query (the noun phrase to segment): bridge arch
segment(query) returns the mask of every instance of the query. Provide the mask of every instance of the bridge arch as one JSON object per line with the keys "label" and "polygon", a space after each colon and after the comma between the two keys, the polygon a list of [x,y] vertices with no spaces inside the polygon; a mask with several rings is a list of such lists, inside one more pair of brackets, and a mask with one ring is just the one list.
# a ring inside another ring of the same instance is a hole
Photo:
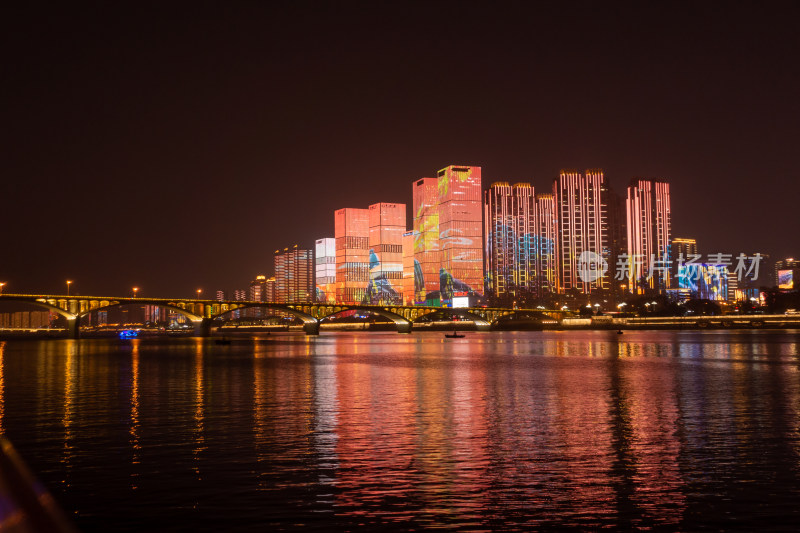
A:
{"label": "bridge arch", "polygon": [[31,304],[44,308],[55,313],[69,321],[77,319],[77,315],[55,305],[51,304],[45,300],[39,299],[31,300],[33,299],[13,298],[4,298],[3,301],[6,302],[10,301],[11,302]]}
{"label": "bridge arch", "polygon": [[429,312],[421,314],[414,318],[412,322],[417,322],[421,318],[435,314],[443,314],[451,316],[464,316],[473,320],[476,327],[479,331],[488,331],[491,327],[490,321],[478,314],[468,311],[463,308],[431,308]]}
{"label": "bridge arch", "polygon": [[174,311],[187,317],[192,323],[197,323],[203,320],[203,317],[178,306],[161,302],[150,301],[142,299],[143,300],[127,301],[114,301],[107,304],[92,308],[78,314],[77,317],[80,318],[86,316],[95,311],[101,311],[116,307],[119,307],[127,305],[151,305],[165,308]]}
{"label": "bridge arch", "polygon": [[309,334],[318,334],[319,330],[319,320],[311,315],[302,311],[295,309],[288,305],[276,304],[266,302],[262,303],[257,302],[255,303],[245,303],[234,308],[225,309],[211,315],[210,319],[214,320],[234,311],[252,308],[266,308],[285,312],[294,316],[302,321],[304,331]]}
{"label": "bridge arch", "polygon": [[367,312],[381,316],[390,320],[396,325],[398,333],[411,333],[412,322],[398,313],[372,306],[346,305],[340,305],[333,308],[326,315],[320,308],[320,320],[331,317],[337,314],[348,311],[360,311]]}

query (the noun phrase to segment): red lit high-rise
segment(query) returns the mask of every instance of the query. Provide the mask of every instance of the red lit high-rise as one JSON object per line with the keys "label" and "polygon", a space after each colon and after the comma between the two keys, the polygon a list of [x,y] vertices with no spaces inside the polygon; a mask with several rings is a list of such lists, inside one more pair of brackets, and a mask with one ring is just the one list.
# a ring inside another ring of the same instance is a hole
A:
{"label": "red lit high-rise", "polygon": [[602,169],[586,170],[585,175],[573,170],[562,170],[554,183],[554,192],[558,210],[560,235],[558,248],[559,258],[559,283],[561,291],[568,294],[590,294],[609,287],[608,259],[610,255],[607,240],[607,208],[606,197],[608,189]]}
{"label": "red lit high-rise", "polygon": [[648,289],[663,291],[670,288],[671,266],[670,262],[671,222],[669,183],[645,179],[634,179],[627,190],[626,210],[627,214],[627,247],[629,270],[629,288],[631,292],[642,294]]}

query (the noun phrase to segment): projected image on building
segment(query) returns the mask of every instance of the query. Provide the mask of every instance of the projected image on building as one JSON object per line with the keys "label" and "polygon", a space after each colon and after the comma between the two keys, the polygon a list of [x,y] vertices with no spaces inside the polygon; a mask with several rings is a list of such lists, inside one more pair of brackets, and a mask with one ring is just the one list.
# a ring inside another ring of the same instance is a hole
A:
{"label": "projected image on building", "polygon": [[678,267],[678,281],[680,289],[688,289],[691,298],[698,299],[705,299],[715,301],[723,301],[727,299],[728,287],[728,271],[726,265],[696,264],[685,264]]}
{"label": "projected image on building", "polygon": [[793,270],[778,270],[778,288],[791,290],[794,286],[793,281]]}
{"label": "projected image on building", "polygon": [[483,296],[482,196],[481,179],[481,167],[459,166],[452,165],[438,171],[439,231],[439,244],[441,252],[440,297],[443,305],[452,305],[452,298],[458,296]]}

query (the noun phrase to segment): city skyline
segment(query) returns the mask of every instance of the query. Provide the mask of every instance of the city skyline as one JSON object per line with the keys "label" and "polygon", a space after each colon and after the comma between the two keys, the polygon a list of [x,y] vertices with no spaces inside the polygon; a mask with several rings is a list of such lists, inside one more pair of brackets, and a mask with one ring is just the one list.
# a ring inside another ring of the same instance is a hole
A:
{"label": "city skyline", "polygon": [[[800,40],[791,24],[799,12],[794,4],[677,7],[619,4],[613,10],[590,4],[491,9],[480,5],[444,2],[422,6],[251,5],[162,6],[158,13],[109,5],[38,8],[20,5],[9,11],[11,47],[3,111],[6,154],[0,166],[6,184],[0,221],[5,229],[0,274],[6,292],[65,292],[67,279],[78,293],[118,294],[139,286],[141,294],[186,294],[245,286],[256,274],[267,274],[272,249],[298,243],[311,248],[316,238],[334,235],[329,213],[343,206],[389,202],[411,204],[407,184],[452,161],[483,168],[484,188],[493,181],[526,182],[545,192],[560,168],[602,168],[610,184],[620,192],[633,177],[651,176],[671,182],[673,236],[694,236],[706,251],[763,251],[776,258],[797,256],[798,218],[791,216],[799,189],[795,159],[800,67],[788,59]],[[457,27],[459,38],[432,28]]]}

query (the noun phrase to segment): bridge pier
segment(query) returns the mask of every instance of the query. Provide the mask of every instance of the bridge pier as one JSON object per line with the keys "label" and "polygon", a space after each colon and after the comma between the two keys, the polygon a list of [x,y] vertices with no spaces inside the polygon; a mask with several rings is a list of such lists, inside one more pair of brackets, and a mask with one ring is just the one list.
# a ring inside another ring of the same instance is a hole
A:
{"label": "bridge pier", "polygon": [[315,321],[313,322],[304,322],[303,327],[304,332],[308,335],[319,335],[320,327],[320,321]]}
{"label": "bridge pier", "polygon": [[481,323],[475,322],[476,331],[491,331],[491,324],[489,323]]}
{"label": "bridge pier", "polygon": [[80,339],[80,321],[78,317],[72,318],[67,318],[67,325],[66,329],[68,338],[73,339]]}
{"label": "bridge pier", "polygon": [[193,322],[194,330],[194,336],[199,337],[209,337],[211,333],[211,319],[207,318],[203,318]]}
{"label": "bridge pier", "polygon": [[400,322],[396,323],[398,333],[405,334],[410,334],[412,330],[412,324],[409,320],[409,322]]}

